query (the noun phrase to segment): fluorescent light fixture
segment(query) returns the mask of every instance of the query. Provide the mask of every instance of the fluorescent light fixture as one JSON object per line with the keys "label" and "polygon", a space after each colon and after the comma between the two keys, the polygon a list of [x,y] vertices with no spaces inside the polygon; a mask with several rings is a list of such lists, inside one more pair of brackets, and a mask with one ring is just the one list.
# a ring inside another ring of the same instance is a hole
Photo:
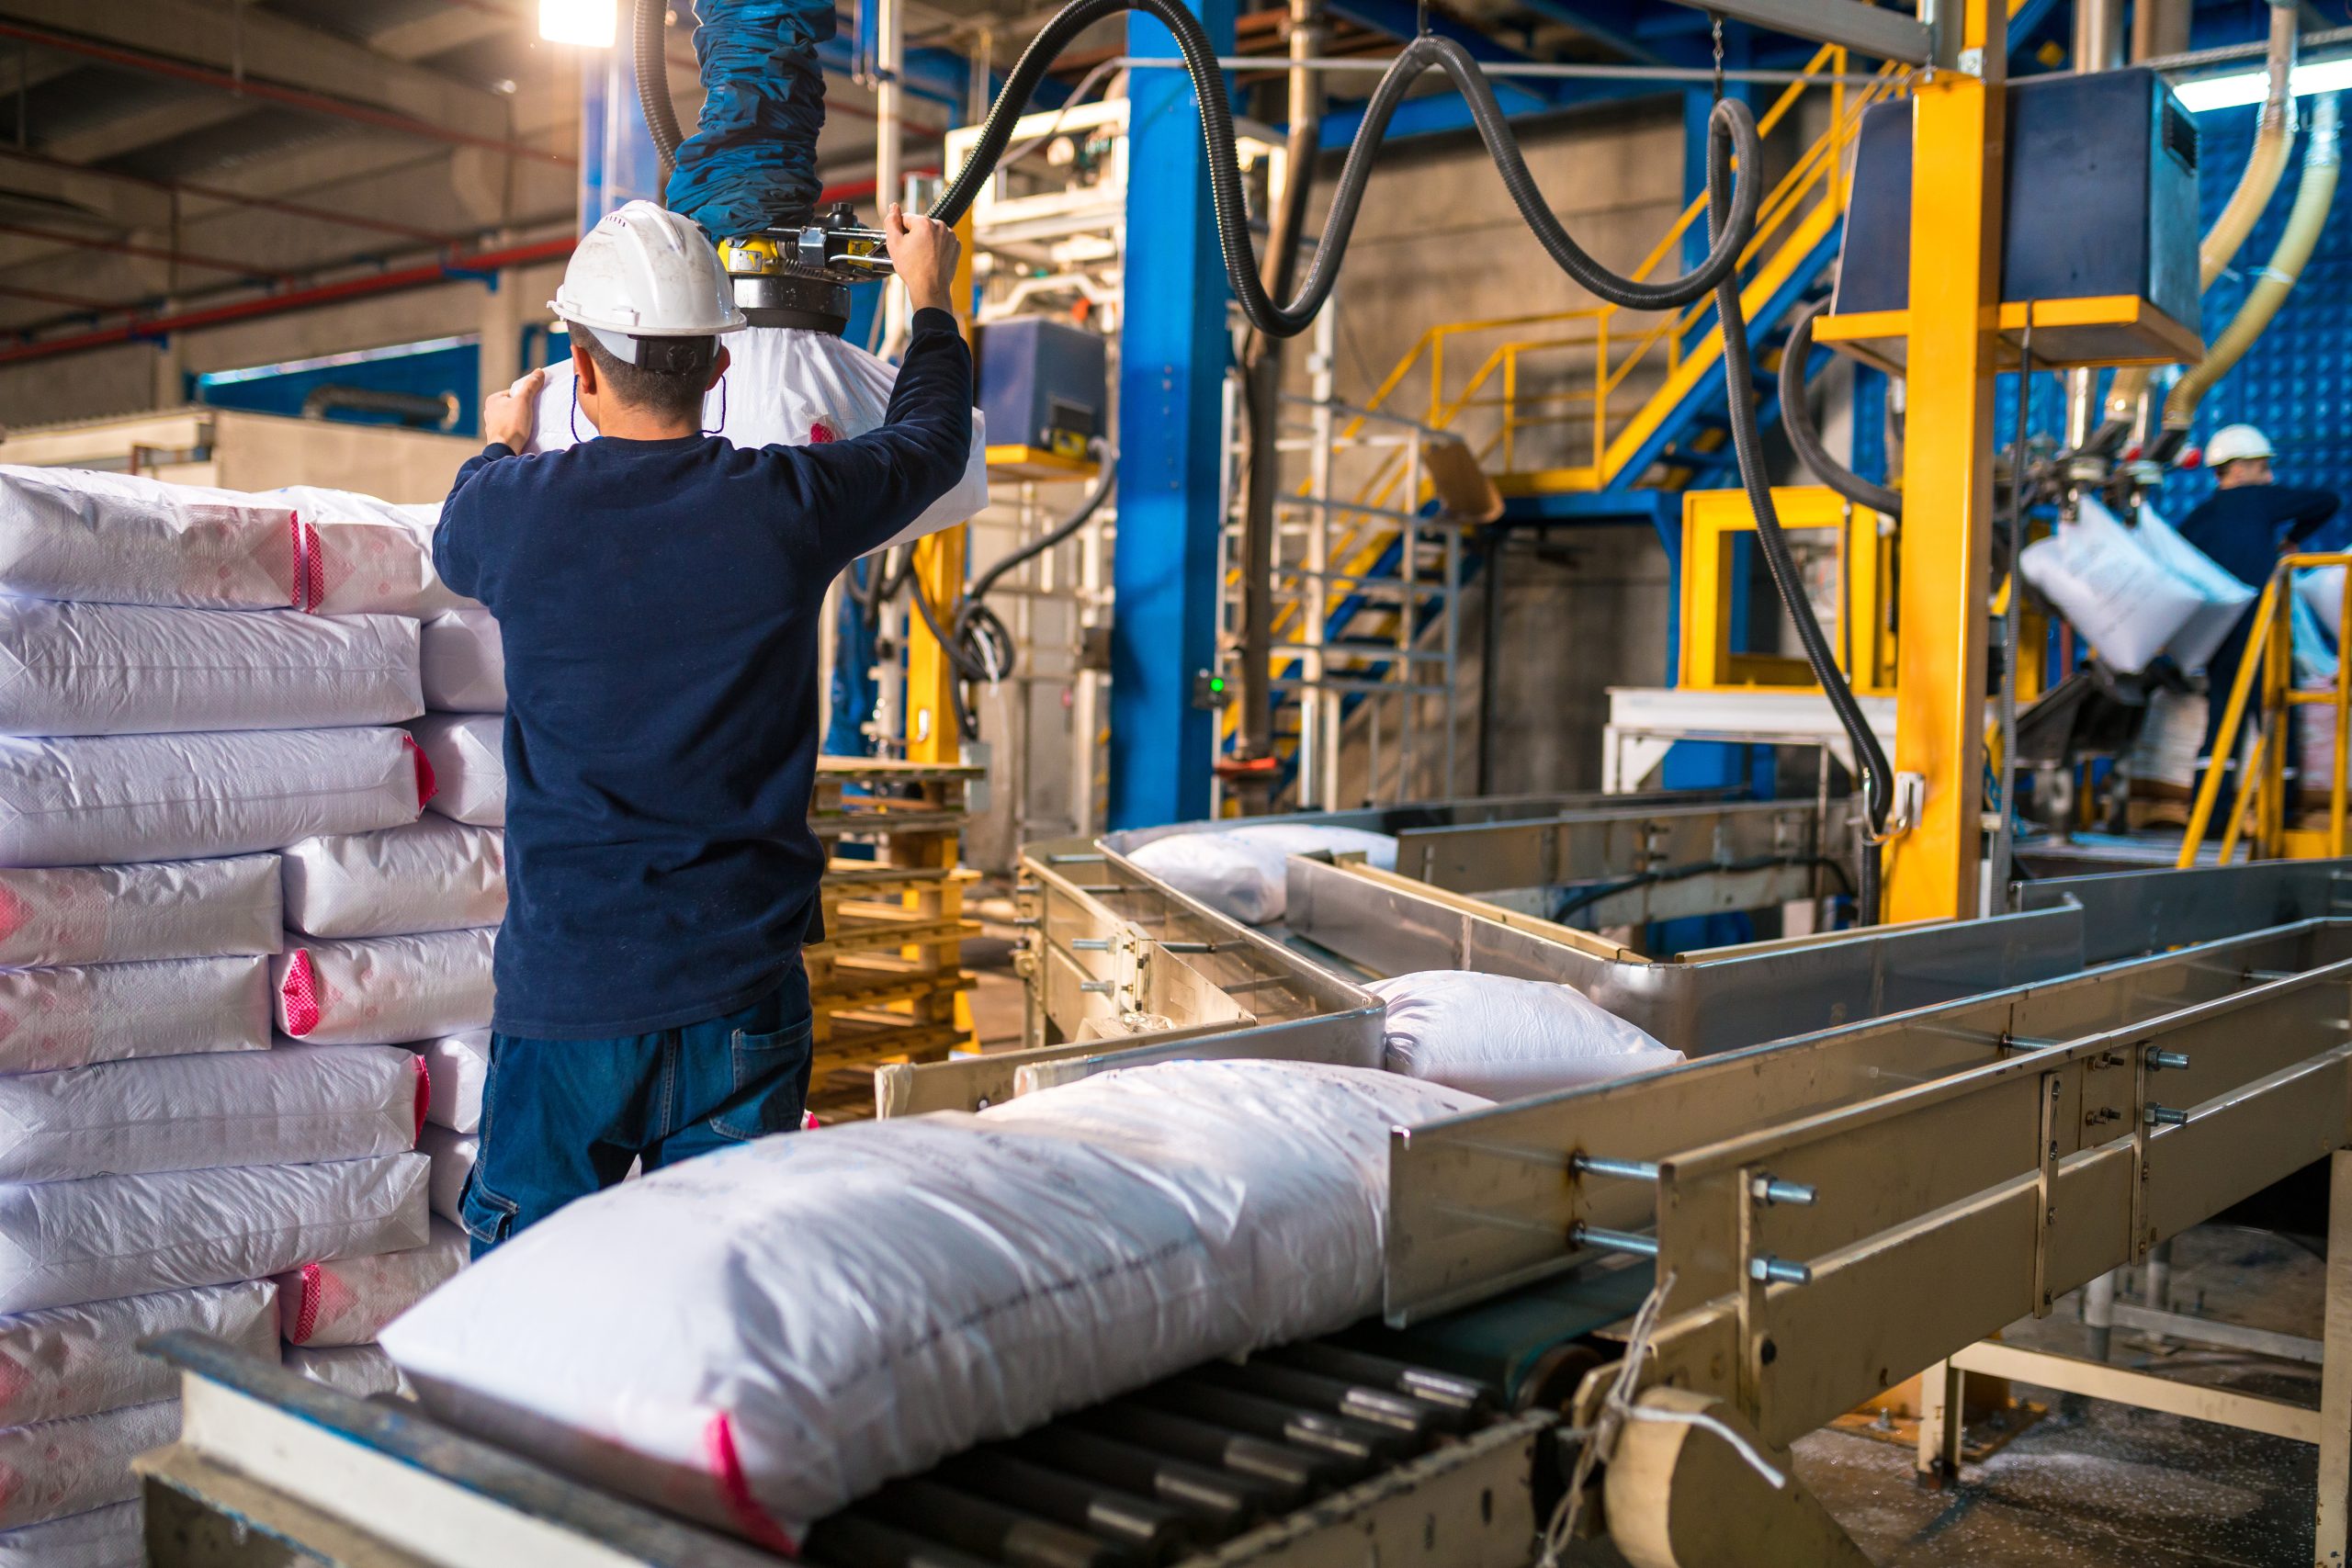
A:
{"label": "fluorescent light fixture", "polygon": [[616,0],[540,0],[539,34],[548,41],[594,48],[611,48],[616,41],[617,19]]}
{"label": "fluorescent light fixture", "polygon": [[[2259,104],[2265,96],[2267,72],[2258,69],[2240,73],[2199,78],[2176,84],[2174,90],[2185,107],[2193,113]],[[2290,94],[2299,96],[2352,87],[2352,56],[2296,65],[2290,77]]]}
{"label": "fluorescent light fixture", "polygon": [[477,344],[481,340],[479,333],[463,333],[379,348],[345,352],[255,367],[198,374],[195,380],[202,387],[228,385],[287,375],[409,357]]}

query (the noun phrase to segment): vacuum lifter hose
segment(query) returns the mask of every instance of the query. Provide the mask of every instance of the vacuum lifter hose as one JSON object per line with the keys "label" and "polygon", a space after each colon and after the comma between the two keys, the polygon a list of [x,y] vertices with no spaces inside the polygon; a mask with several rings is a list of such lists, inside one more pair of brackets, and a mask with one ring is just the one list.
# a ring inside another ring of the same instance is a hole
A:
{"label": "vacuum lifter hose", "polygon": [[2229,372],[2269,325],[2297,283],[2329,215],[2340,172],[2339,108],[2336,95],[2323,96],[2314,113],[2295,199],[2281,236],[2266,266],[2257,273],[2245,300],[2201,362],[2188,369],[2172,389],[2164,409],[2164,446],[2173,451],[2183,442],[2204,396],[2222,377]]}
{"label": "vacuum lifter hose", "polygon": [[[1883,838],[1891,803],[1891,768],[1876,736],[1865,717],[1819,624],[1777,515],[1760,439],[1751,352],[1736,276],[1728,276],[1717,287],[1715,299],[1724,348],[1724,375],[1733,442],[1740,476],[1757,523],[1758,543],[1773,583],[1796,628],[1804,656],[1846,735],[1860,772],[1870,842],[1863,847],[1856,886],[1857,924],[1876,924],[1879,906],[1878,840]],[[1713,212],[1719,241],[1725,229],[1719,197]],[[1783,417],[1794,406],[1783,396]],[[1792,338],[1791,353],[1798,353],[1798,340]]]}
{"label": "vacuum lifter hose", "polygon": [[1799,459],[1820,482],[1850,502],[1892,518],[1901,517],[1902,497],[1894,491],[1864,479],[1839,463],[1825,447],[1813,423],[1806,394],[1805,366],[1811,351],[1814,321],[1829,308],[1829,300],[1821,300],[1801,310],[1792,323],[1779,370],[1779,391],[1782,425]]}
{"label": "vacuum lifter hose", "polygon": [[1442,70],[1459,91],[1519,212],[1555,264],[1587,291],[1628,310],[1657,310],[1690,304],[1730,276],[1753,229],[1762,190],[1759,143],[1751,110],[1736,98],[1717,103],[1710,121],[1709,172],[1711,189],[1730,186],[1733,164],[1738,169],[1727,213],[1706,259],[1682,277],[1650,283],[1623,276],[1602,266],[1568,234],[1544,199],[1484,74],[1466,51],[1452,40],[1423,35],[1408,45],[1379,81],[1343,165],[1313,262],[1296,297],[1285,305],[1270,298],[1253,257],[1229,104],[1213,45],[1198,19],[1177,0],[1071,0],[1030,42],[990,112],[970,156],[930,215],[946,223],[960,220],[1010,142],[1015,124],[1056,58],[1089,28],[1120,12],[1141,11],[1159,20],[1175,38],[1197,96],[1219,241],[1229,285],[1249,325],[1270,337],[1295,337],[1311,322],[1332,288],[1386,126],[1411,86],[1427,70]]}

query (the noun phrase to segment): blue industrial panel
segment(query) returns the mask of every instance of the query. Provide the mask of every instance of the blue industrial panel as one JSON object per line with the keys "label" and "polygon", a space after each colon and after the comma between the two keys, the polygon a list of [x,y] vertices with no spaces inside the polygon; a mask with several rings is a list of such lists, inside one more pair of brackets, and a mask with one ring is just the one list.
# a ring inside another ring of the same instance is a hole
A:
{"label": "blue industrial panel", "polygon": [[[2279,453],[2274,467],[2279,481],[2352,494],[2352,224],[2346,221],[2341,190],[2336,209],[2294,291],[2267,333],[2203,400],[2190,438],[2200,446],[2221,425],[2245,421],[2263,428]],[[2222,332],[2242,301],[2254,274],[2265,265],[2285,224],[2300,174],[2304,140],[2299,137],[2290,164],[2272,201],[2227,274],[2204,295],[2202,327],[2209,342]],[[2203,222],[2210,226],[2224,205],[2250,152],[2257,108],[2247,107],[2200,114]],[[2159,492],[2158,508],[2176,520],[2212,491],[2211,475],[2199,469],[2176,472]],[[2313,542],[2321,547],[2335,547],[2346,536],[2341,519]],[[2307,122],[2310,99],[2301,103]]]}
{"label": "blue industrial panel", "polygon": [[[437,340],[409,351],[390,349],[267,367],[198,375],[190,378],[192,400],[204,405],[290,416],[300,416],[306,398],[320,387],[336,386],[457,398],[458,420],[443,433],[469,436],[479,434],[479,344],[469,341]],[[396,425],[402,422],[391,415],[338,409],[325,415],[331,421]]]}
{"label": "blue industrial panel", "polygon": [[[1216,661],[1222,384],[1229,351],[1224,280],[1193,90],[1184,73],[1156,68],[1133,73],[1130,162],[1119,400],[1118,547],[1115,553],[1108,820],[1116,829],[1204,817],[1208,808],[1215,730],[1211,713],[1191,705],[1192,675]],[[1177,55],[1173,37],[1154,18],[1130,16],[1127,50],[1132,56]],[[1192,0],[1216,50],[1234,50],[1235,0]]]}

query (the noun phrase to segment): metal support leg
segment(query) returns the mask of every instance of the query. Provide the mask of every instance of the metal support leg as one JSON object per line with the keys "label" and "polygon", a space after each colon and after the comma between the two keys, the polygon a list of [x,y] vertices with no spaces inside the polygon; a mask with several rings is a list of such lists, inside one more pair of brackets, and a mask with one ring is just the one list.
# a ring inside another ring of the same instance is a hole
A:
{"label": "metal support leg", "polygon": [[1964,1372],[1948,1359],[1933,1364],[1920,1375],[1920,1417],[1918,1426],[1917,1468],[1919,1473],[1940,1484],[1950,1484],[1959,1477],[1964,1432]]}
{"label": "metal support leg", "polygon": [[2108,1360],[2110,1352],[2116,1291],[2115,1275],[2111,1272],[2094,1279],[2086,1285],[2083,1296],[2083,1322],[2091,1330],[2088,1359],[2100,1361]]}
{"label": "metal support leg", "polygon": [[2332,1156],[2322,1380],[2315,1563],[2339,1568],[2352,1562],[2352,1151],[2338,1150]]}

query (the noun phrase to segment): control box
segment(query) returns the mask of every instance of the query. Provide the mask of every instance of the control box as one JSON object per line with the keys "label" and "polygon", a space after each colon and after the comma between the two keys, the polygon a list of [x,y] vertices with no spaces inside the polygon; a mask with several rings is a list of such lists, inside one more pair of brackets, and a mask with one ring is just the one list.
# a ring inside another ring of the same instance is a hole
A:
{"label": "control box", "polygon": [[[2005,302],[2136,296],[2193,332],[2199,325],[2198,136],[2195,120],[2154,71],[2132,68],[2088,74],[2055,74],[2012,81],[2007,90],[2000,299]],[[1839,315],[1905,309],[1908,300],[1912,197],[1912,103],[1905,99],[1872,107],[1860,125],[1834,310]]]}
{"label": "control box", "polygon": [[1106,345],[1102,336],[1065,322],[1040,317],[1016,317],[989,323],[981,329],[978,364],[978,397],[990,445],[1019,445],[1049,451],[1071,459],[1083,459],[1089,443],[1105,430]]}

